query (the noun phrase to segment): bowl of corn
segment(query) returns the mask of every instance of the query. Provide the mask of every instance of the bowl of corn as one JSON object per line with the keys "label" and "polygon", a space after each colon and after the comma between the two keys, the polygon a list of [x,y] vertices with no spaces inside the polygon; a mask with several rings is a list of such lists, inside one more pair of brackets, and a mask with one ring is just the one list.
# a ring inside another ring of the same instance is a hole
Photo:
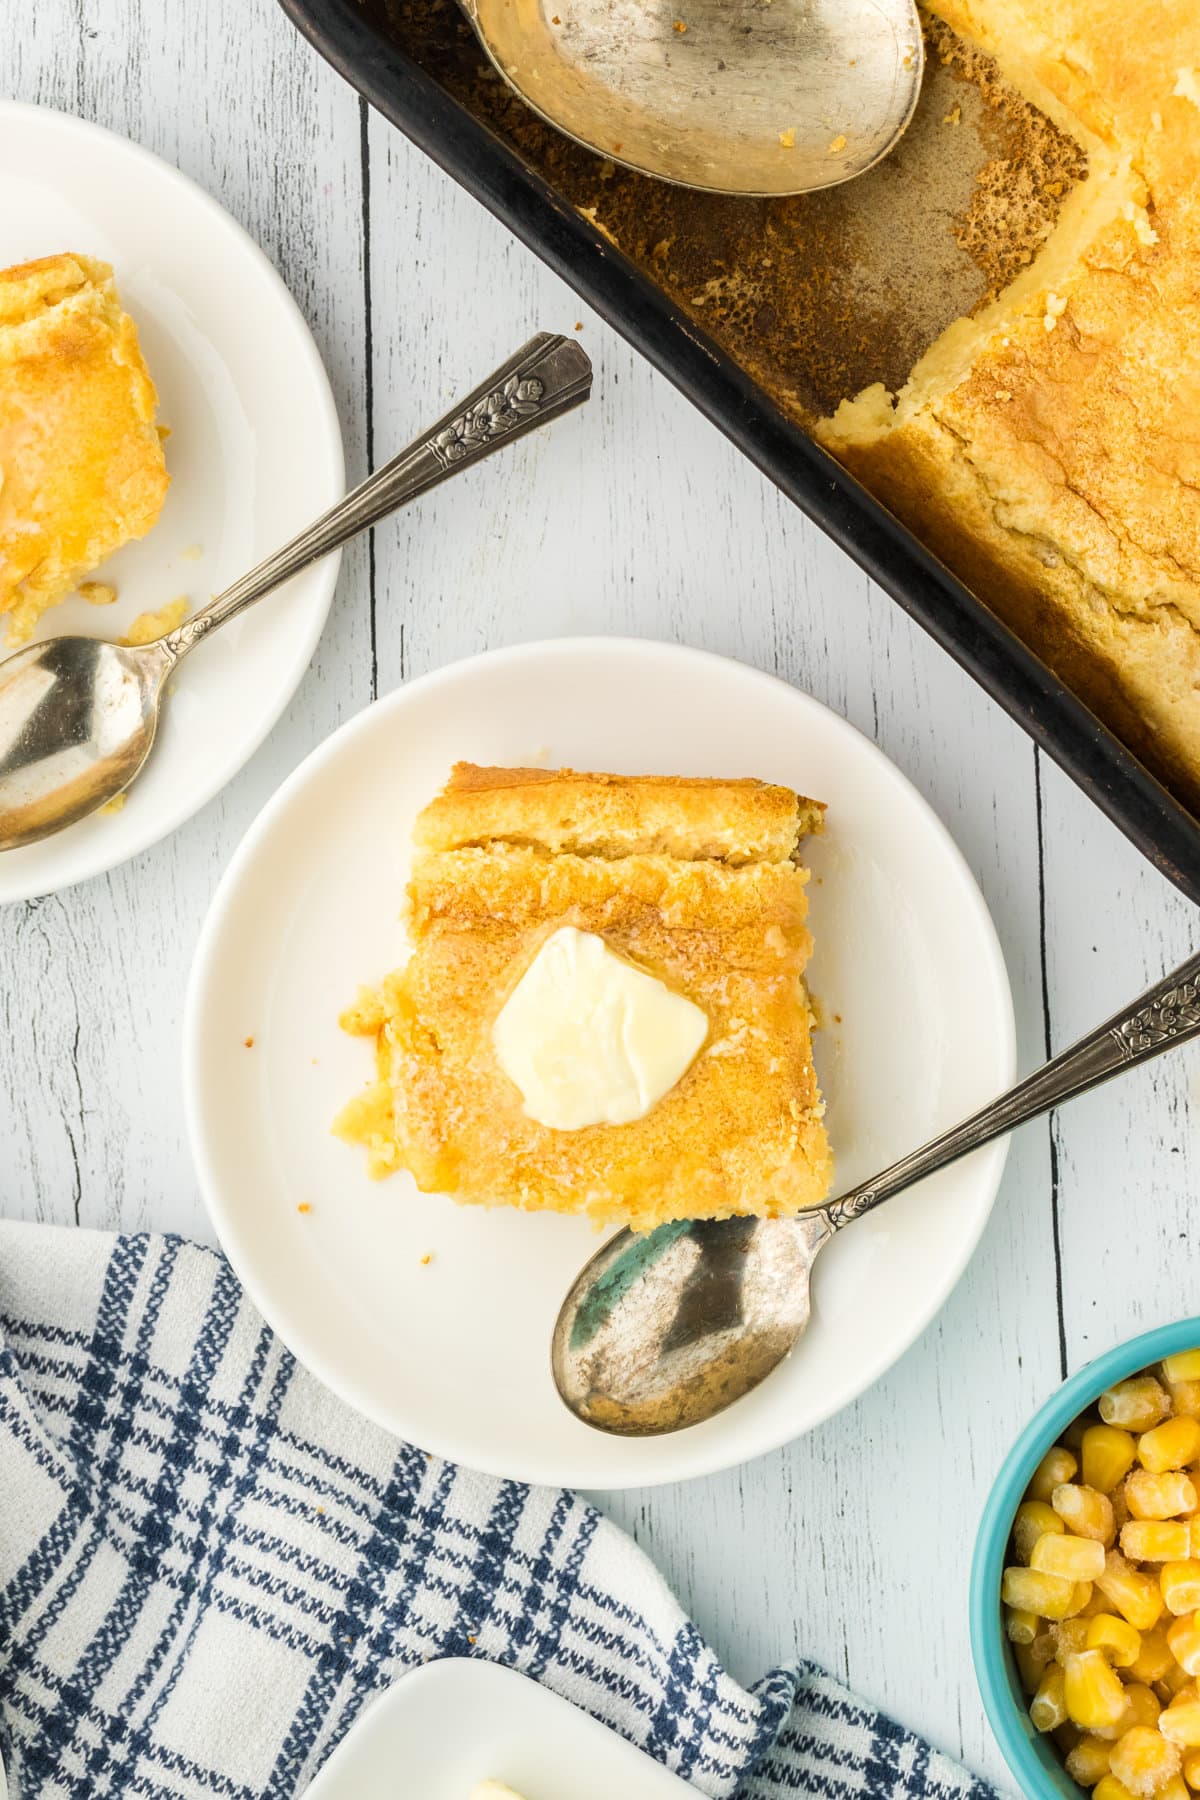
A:
{"label": "bowl of corn", "polygon": [[1077,1800],[1084,1789],[1100,1800],[1187,1800],[1200,1791],[1200,1317],[1150,1331],[1098,1358],[1062,1386],[1030,1421],[1000,1471],[984,1511],[971,1574],[970,1623],[975,1667],[990,1724],[1022,1791],[1033,1800]]}

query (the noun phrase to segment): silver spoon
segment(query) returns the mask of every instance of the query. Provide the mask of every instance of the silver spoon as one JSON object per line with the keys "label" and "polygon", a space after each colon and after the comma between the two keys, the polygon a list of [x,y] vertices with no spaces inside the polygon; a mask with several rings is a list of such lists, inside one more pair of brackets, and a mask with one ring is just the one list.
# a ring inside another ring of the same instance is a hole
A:
{"label": "silver spoon", "polygon": [[914,0],[657,0],[555,0],[463,0],[486,53],[509,85],[550,124],[608,158],[681,185],[728,194],[785,195],[836,185],[865,171],[884,156],[906,129],[917,103],[923,67],[923,40]]}
{"label": "silver spoon", "polygon": [[852,1192],[789,1220],[749,1218],[669,1224],[640,1237],[623,1230],[586,1264],[564,1300],[552,1337],[554,1382],[568,1407],[586,1423],[619,1436],[666,1434],[706,1420],[754,1389],[794,1348],[810,1321],[810,1273],[816,1256],[839,1229],[933,1172],[1044,1112],[1200,1033],[1200,956],[1195,956],[1120,1013],[981,1110]]}
{"label": "silver spoon", "polygon": [[126,647],[87,637],[64,636],[29,645],[0,663],[0,851],[31,843],[79,821],[122,792],[140,772],[154,741],[166,683],[183,657],[214,630],[311,564],[420,494],[587,399],[593,378],[590,361],[576,340],[540,333],[412,444],[302,532],[167,635],[142,647]]}

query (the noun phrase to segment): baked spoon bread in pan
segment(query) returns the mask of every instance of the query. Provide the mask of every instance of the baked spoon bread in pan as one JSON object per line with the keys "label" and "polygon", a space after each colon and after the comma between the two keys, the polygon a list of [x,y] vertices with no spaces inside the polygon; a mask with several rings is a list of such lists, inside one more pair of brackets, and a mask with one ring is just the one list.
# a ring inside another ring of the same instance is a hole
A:
{"label": "baked spoon bread in pan", "polygon": [[[1026,277],[1060,226],[1090,207],[1097,124],[1037,90],[1053,118],[1018,90],[985,48],[926,13],[927,73],[919,113],[897,150],[870,174],[831,192],[771,201],[717,199],[647,179],[581,150],[533,116],[492,72],[455,0],[282,0],[294,20],[360,91],[532,247],[655,363],[1007,708],[1170,879],[1200,899],[1200,839],[1194,786],[1097,663],[1083,682],[1075,665],[1051,669],[1048,631],[1034,648],[1014,634],[1012,594],[965,585],[932,550],[942,495],[924,523],[903,525],[817,444],[822,422],[878,380],[894,394],[956,319],[980,319],[1007,293],[1034,306]],[[1158,29],[1147,53],[1168,98],[1180,79]],[[1017,597],[1026,612],[1052,596],[1053,584],[1033,570],[1038,584]],[[1033,310],[1043,321],[1065,296],[1047,281],[1053,303]],[[1136,201],[1151,232],[1156,197]],[[1182,28],[1197,9],[1172,7]]]}

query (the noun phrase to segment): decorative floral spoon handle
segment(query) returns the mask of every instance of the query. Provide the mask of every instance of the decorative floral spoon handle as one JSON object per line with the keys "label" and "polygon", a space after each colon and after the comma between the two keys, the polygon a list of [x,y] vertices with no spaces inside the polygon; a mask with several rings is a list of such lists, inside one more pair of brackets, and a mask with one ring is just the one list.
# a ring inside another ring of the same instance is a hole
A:
{"label": "decorative floral spoon handle", "polygon": [[1200,1034],[1200,956],[1195,956],[1121,1012],[978,1112],[898,1162],[864,1185],[820,1208],[834,1231],[931,1173],[1057,1105],[1100,1084],[1125,1069]]}
{"label": "decorative floral spoon handle", "polygon": [[206,634],[314,562],[430,488],[588,399],[592,380],[591,362],[579,344],[563,336],[540,333],[389,463],[378,470],[300,534],[255,567],[160,642],[173,659],[186,655]]}

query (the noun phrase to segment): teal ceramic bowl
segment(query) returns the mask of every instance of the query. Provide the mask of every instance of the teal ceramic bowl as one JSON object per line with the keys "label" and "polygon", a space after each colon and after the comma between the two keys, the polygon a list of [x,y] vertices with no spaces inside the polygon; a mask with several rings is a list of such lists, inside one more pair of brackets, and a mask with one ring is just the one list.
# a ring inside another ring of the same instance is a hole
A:
{"label": "teal ceramic bowl", "polygon": [[1055,1745],[1033,1729],[1013,1658],[1003,1630],[999,1593],[1013,1518],[1037,1464],[1069,1424],[1111,1386],[1168,1355],[1200,1346],[1200,1318],[1194,1317],[1154,1329],[1120,1345],[1088,1364],[1057,1390],[1037,1412],[1009,1452],[986,1503],[976,1543],[970,1582],[970,1630],[975,1670],[988,1720],[1021,1792],[1031,1800],[1079,1800],[1082,1790],[1065,1772]]}

